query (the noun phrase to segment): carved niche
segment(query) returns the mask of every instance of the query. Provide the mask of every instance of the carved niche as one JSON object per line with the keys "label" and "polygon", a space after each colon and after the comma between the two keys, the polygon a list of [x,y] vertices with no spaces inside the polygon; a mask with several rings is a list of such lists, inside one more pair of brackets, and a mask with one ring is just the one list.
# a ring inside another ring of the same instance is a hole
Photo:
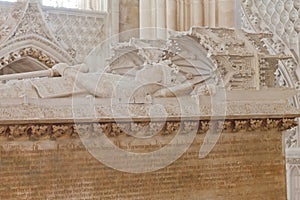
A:
{"label": "carved niche", "polygon": [[31,1],[11,3],[5,2],[0,2],[0,70],[16,62],[28,57],[39,63],[43,69],[51,68],[54,64],[62,62],[70,64],[75,64],[83,62],[85,58],[90,52],[94,48],[107,37],[106,20],[107,14],[98,12],[90,11],[72,10],[60,8],[43,7],[40,3]]}

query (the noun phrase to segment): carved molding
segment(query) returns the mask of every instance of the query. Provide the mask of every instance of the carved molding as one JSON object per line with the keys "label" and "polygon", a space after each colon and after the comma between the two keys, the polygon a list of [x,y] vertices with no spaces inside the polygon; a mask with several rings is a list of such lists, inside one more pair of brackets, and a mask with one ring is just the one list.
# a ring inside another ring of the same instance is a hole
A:
{"label": "carved molding", "polygon": [[38,61],[44,65],[49,68],[53,67],[53,66],[59,62],[52,58],[41,50],[31,47],[27,47],[29,48],[24,48],[15,52],[12,52],[7,55],[6,55],[1,58],[0,59],[0,69],[5,67],[13,63],[26,57],[30,57]]}
{"label": "carved molding", "polygon": [[[121,104],[111,105],[111,102],[104,99],[95,99],[94,105],[88,104],[89,100],[84,98],[79,100],[86,103],[81,105],[72,104],[71,99],[65,98],[58,99],[62,104],[55,103],[57,99],[51,100],[47,99],[43,100],[25,97],[22,99],[2,99],[0,109],[0,121],[3,123],[7,123],[11,122],[15,123],[19,123],[23,121],[52,121],[56,119],[67,120],[97,118],[100,120],[114,119],[114,112],[124,113],[124,109],[128,111],[127,115],[134,116],[137,118],[144,119],[149,117],[148,112],[152,108],[153,104]],[[259,103],[254,101],[250,102],[236,101],[217,104],[212,106],[205,102],[205,98],[199,106],[199,111],[192,110],[187,106],[179,106],[175,98],[170,98],[165,101],[161,100],[161,103],[170,118],[177,118],[181,116],[182,110],[185,110],[185,116],[200,116],[205,119],[210,118],[212,112],[217,113],[224,113],[224,106],[226,106],[226,114],[227,118],[236,118],[236,116],[242,116],[248,118],[258,117],[277,116],[295,117],[299,115],[298,110],[288,105],[285,101],[281,102],[268,101]],[[208,97],[206,101],[210,102],[210,98]],[[279,94],[284,95],[283,90]]]}
{"label": "carved molding", "polygon": [[68,138],[77,138],[80,134],[84,134],[85,137],[93,137],[100,134],[104,134],[110,137],[117,137],[125,134],[126,135],[130,136],[137,134],[144,137],[158,134],[162,136],[172,135],[176,134],[180,131],[181,134],[187,134],[193,130],[197,129],[199,134],[204,134],[213,126],[215,130],[222,130],[223,133],[260,131],[270,131],[274,130],[279,131],[283,131],[297,126],[294,119],[286,118],[282,118],[280,119],[255,119],[239,120],[213,121],[184,121],[180,122],[176,121],[172,122],[135,122],[125,123],[127,122],[119,123],[90,123],[68,124],[36,124],[14,125],[0,125],[0,140],[16,141],[21,140],[43,140],[47,139],[54,140]]}
{"label": "carved molding", "polygon": [[300,165],[300,158],[287,158],[287,163],[290,165],[298,165],[296,166]]}

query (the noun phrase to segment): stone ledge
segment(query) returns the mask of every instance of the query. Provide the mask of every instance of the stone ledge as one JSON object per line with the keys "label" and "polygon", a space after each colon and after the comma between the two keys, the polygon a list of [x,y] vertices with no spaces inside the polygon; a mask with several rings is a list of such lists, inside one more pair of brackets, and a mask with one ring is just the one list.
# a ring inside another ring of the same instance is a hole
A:
{"label": "stone ledge", "polygon": [[174,135],[180,132],[182,134],[187,134],[196,129],[198,134],[204,134],[211,128],[216,131],[222,130],[223,133],[230,132],[235,132],[266,131],[270,130],[283,131],[291,128],[297,126],[297,124],[293,118],[275,118],[257,119],[252,119],[242,119],[219,121],[218,120],[214,121],[203,120],[197,121],[184,121],[152,122],[148,121],[140,122],[129,122],[115,123],[107,122],[75,123],[67,123],[45,124],[41,123],[12,125],[14,124],[0,125],[0,141],[17,141],[32,140],[30,141],[41,140],[54,140],[68,138],[78,138],[79,134],[83,132],[87,135],[93,136],[98,134],[103,133],[110,137],[117,137],[123,135],[131,135],[126,133],[134,132],[143,134],[145,136],[151,136],[156,133],[161,136]]}

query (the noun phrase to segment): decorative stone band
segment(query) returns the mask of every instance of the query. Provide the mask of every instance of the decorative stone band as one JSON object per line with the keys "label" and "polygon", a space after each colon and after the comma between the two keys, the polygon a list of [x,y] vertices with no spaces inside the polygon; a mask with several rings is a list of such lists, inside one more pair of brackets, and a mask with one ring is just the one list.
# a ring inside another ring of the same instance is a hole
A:
{"label": "decorative stone band", "polygon": [[[297,93],[292,89],[271,89],[258,91],[254,90],[238,91],[227,91],[226,101],[218,101],[212,102],[212,97],[208,96],[199,96],[199,110],[195,111],[189,104],[183,103],[179,104],[177,98],[163,98],[155,99],[154,105],[150,103],[138,104],[114,103],[114,99],[96,98],[90,95],[84,97],[44,99],[37,99],[31,98],[25,95],[21,98],[16,98],[0,99],[0,125],[9,124],[27,124],[44,123],[48,124],[63,123],[86,122],[104,122],[127,121],[132,118],[136,121],[149,121],[149,112],[156,103],[163,106],[168,117],[167,121],[180,121],[183,119],[182,110],[184,110],[184,116],[187,116],[193,120],[209,120],[213,117],[215,119],[219,118],[224,119],[250,119],[259,118],[263,119],[270,118],[296,118],[300,116],[299,110],[294,107],[289,105],[288,100],[292,98]],[[122,119],[118,119],[120,115],[115,113],[123,113],[125,109],[127,111]],[[224,114],[224,106],[226,109]],[[60,88],[53,88],[58,90]]]}
{"label": "decorative stone band", "polygon": [[[263,131],[272,130],[283,131],[296,126],[294,119],[300,116],[299,111],[288,103],[287,99],[292,98],[295,94],[294,90],[276,88],[272,89],[256,91],[228,91],[226,101],[219,101],[211,102],[211,97],[207,96],[199,96],[199,109],[197,112],[186,102],[179,104],[176,98],[156,98],[154,103],[132,104],[127,104],[115,102],[111,99],[102,99],[91,96],[83,97],[46,99],[32,99],[24,96],[24,99],[0,99],[0,140],[38,140],[59,139],[76,137],[80,134],[87,134],[88,137],[101,133],[115,137],[127,135],[137,135],[144,138],[155,135],[157,136],[190,133],[197,130],[199,134],[205,134],[208,130],[228,132],[236,132]],[[163,106],[167,118],[161,118],[159,113],[153,116],[149,114],[155,104]],[[226,107],[226,112],[222,113],[224,107]],[[128,114],[123,112],[128,110]]]}
{"label": "decorative stone band", "polygon": [[41,63],[47,67],[51,68],[52,67],[56,64],[59,63],[53,59],[43,52],[42,51],[32,47],[27,47],[29,48],[24,48],[15,52],[12,52],[8,55],[4,56],[1,58],[0,59],[0,68],[3,68],[16,61],[21,59],[25,57],[30,57],[36,60]]}
{"label": "decorative stone band", "polygon": [[287,158],[287,163],[290,165],[299,165],[300,163],[300,158]]}
{"label": "decorative stone band", "polygon": [[[158,133],[158,136],[164,136],[173,135],[178,133],[183,134],[187,134],[193,130],[198,129],[198,134],[205,134],[212,125],[217,130],[222,130],[223,133],[234,132],[268,131],[270,130],[283,131],[291,128],[297,126],[297,124],[293,118],[275,118],[273,119],[256,119],[226,120],[224,123],[218,120],[214,121],[202,120],[198,123],[198,121],[166,122],[144,122],[118,123],[118,124],[109,122],[99,123],[83,123],[74,125],[70,123],[56,124],[40,124],[0,125],[0,141],[19,141],[29,140],[33,141],[38,140],[57,140],[74,138],[78,138],[79,133],[84,133],[88,137],[94,137],[100,134],[104,134],[110,137],[117,137],[126,135],[130,137],[129,132],[140,132],[145,137],[150,136],[154,133]],[[142,127],[148,127],[145,129]]]}

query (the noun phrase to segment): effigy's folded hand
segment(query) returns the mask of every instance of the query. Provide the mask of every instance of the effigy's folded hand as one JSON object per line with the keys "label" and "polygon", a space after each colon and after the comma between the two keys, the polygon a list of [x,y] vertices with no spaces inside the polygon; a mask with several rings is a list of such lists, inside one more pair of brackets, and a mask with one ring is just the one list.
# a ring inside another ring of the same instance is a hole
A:
{"label": "effigy's folded hand", "polygon": [[64,63],[60,63],[55,65],[52,67],[52,70],[54,70],[54,72],[60,74],[62,76],[64,76],[64,73],[66,69],[70,67],[68,64]]}

